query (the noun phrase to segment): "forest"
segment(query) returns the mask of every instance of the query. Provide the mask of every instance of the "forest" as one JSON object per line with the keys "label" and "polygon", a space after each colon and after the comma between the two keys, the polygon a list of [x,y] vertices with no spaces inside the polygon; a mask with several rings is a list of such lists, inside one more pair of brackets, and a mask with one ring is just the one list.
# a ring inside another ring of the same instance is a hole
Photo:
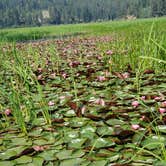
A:
{"label": "forest", "polygon": [[158,17],[166,15],[166,0],[106,0],[91,0],[89,4],[89,0],[30,0],[0,0],[0,28],[9,27],[37,26],[53,24],[67,24],[87,22],[96,22],[111,20],[124,19],[128,16],[132,16],[135,18],[141,18]]}

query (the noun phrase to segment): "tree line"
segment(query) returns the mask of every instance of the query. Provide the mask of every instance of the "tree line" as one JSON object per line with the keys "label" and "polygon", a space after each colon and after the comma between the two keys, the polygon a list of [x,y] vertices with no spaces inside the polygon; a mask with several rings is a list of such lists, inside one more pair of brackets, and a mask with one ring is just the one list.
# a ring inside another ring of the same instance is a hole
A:
{"label": "tree line", "polygon": [[137,18],[157,17],[166,15],[166,0],[0,0],[0,27],[9,27],[14,26],[12,27],[23,26],[39,26],[45,24],[62,24],[77,23],[95,21],[112,20],[124,18],[131,15]]}

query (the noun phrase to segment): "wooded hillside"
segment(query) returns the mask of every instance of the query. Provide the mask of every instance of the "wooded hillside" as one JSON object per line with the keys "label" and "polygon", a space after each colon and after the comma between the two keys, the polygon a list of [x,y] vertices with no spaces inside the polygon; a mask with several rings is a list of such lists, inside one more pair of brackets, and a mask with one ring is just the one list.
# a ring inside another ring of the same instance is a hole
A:
{"label": "wooded hillside", "polygon": [[113,20],[117,19],[124,18],[128,15],[132,15],[138,18],[145,18],[150,17],[161,16],[166,15],[166,0],[89,0],[32,0],[0,0],[0,27],[21,26],[39,26],[43,24],[60,24],[75,23],[95,21],[109,20]]}

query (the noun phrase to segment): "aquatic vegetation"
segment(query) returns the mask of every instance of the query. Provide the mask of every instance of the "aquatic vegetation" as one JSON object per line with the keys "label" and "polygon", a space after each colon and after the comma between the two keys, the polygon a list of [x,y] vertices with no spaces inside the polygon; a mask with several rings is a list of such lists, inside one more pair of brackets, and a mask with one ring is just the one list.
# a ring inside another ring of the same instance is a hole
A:
{"label": "aquatic vegetation", "polygon": [[[95,165],[140,165],[144,166],[155,165],[161,165],[165,163],[166,103],[166,67],[164,57],[165,53],[164,49],[165,45],[162,35],[156,35],[159,31],[156,25],[160,24],[160,20],[155,24],[148,24],[152,31],[140,31],[139,26],[133,28],[132,36],[124,26],[124,31],[128,32],[125,37],[121,35],[122,31],[117,29],[117,35],[114,33],[107,34],[106,30],[111,23],[88,24],[83,26],[94,26],[93,30],[94,34],[64,38],[23,43],[3,43],[0,47],[1,52],[0,57],[4,61],[0,65],[0,165],[52,165],[69,166],[80,165],[84,166]],[[107,24],[107,28],[101,32],[95,31],[97,26],[101,26],[104,28]],[[143,27],[143,21],[139,20],[143,30],[147,28]],[[151,39],[156,42],[160,40],[159,45],[152,41]],[[159,30],[164,33],[164,28]],[[121,26],[126,24],[122,22]]]}

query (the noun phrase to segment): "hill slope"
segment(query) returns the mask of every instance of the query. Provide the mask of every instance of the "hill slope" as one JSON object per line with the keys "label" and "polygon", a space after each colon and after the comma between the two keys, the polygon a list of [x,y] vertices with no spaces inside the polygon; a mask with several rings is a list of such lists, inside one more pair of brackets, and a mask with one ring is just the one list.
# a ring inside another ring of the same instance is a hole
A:
{"label": "hill slope", "polygon": [[166,14],[166,0],[122,0],[124,1],[118,0],[90,0],[92,1],[87,0],[81,1],[83,0],[41,0],[1,0],[0,3],[0,27],[20,26],[50,24],[57,24],[85,22],[107,20],[113,20],[119,18],[123,18],[129,15],[133,15],[139,18],[151,17],[156,16],[161,16]]}

